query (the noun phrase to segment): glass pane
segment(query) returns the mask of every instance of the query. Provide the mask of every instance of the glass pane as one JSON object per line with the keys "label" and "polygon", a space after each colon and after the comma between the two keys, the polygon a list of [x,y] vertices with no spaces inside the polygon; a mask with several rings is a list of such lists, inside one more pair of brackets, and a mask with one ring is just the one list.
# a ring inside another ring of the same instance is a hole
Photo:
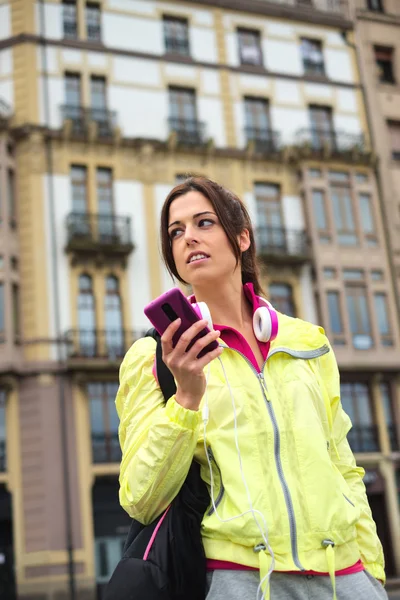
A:
{"label": "glass pane", "polygon": [[381,335],[386,335],[390,334],[390,329],[388,315],[388,309],[386,295],[383,293],[375,293],[374,295],[376,318],[377,318],[378,328]]}
{"label": "glass pane", "polygon": [[336,191],[332,190],[331,191],[331,200],[333,208],[334,217],[335,223],[337,230],[339,230],[343,229],[344,224],[342,218],[341,210],[340,205],[340,199],[339,195]]}
{"label": "glass pane", "polygon": [[326,267],[323,271],[325,279],[335,279],[336,277],[336,270],[333,268]]}
{"label": "glass pane", "polygon": [[358,321],[357,317],[356,302],[354,296],[350,294],[346,294],[347,306],[349,318],[351,333],[355,334],[359,332]]}
{"label": "glass pane", "polygon": [[345,383],[340,383],[341,398],[341,402],[344,410],[351,419],[352,423],[355,421],[355,413],[353,405],[352,398],[351,384]]}
{"label": "glass pane", "polygon": [[317,190],[313,190],[312,194],[313,202],[314,213],[316,221],[317,228],[320,230],[327,230],[327,221],[325,207],[325,203],[324,192]]}
{"label": "glass pane", "polygon": [[344,269],[343,272],[343,276],[344,280],[363,280],[364,278],[364,273],[362,270],[354,269]]}
{"label": "glass pane", "polygon": [[94,109],[105,110],[107,105],[106,100],[106,82],[104,78],[98,77],[91,77],[91,107]]}
{"label": "glass pane", "polygon": [[4,472],[7,466],[6,463],[6,394],[4,390],[0,390],[0,472]]}
{"label": "glass pane", "polygon": [[330,328],[333,333],[338,334],[343,332],[343,327],[340,309],[339,296],[339,292],[327,292],[328,302],[328,308],[330,320]]}
{"label": "glass pane", "polygon": [[381,398],[385,416],[385,421],[387,426],[391,426],[394,422],[393,410],[391,401],[391,397],[389,385],[386,383],[382,383],[380,386]]}
{"label": "glass pane", "polygon": [[7,186],[8,200],[9,216],[10,220],[15,219],[15,188],[14,171],[9,168],[7,175]]}
{"label": "glass pane", "polygon": [[360,207],[360,211],[362,228],[365,233],[372,233],[375,231],[371,205],[371,197],[367,194],[359,194]]}
{"label": "glass pane", "polygon": [[383,272],[379,270],[375,270],[371,271],[371,277],[373,281],[379,281],[383,280]]}
{"label": "glass pane", "polygon": [[65,76],[65,97],[66,105],[71,106],[81,106],[81,94],[80,75],[70,74]]}
{"label": "glass pane", "polygon": [[354,384],[353,389],[355,395],[355,399],[357,404],[357,410],[358,424],[366,426],[370,426],[373,425],[373,418],[372,414],[368,386],[365,384]]}
{"label": "glass pane", "polygon": [[368,307],[367,300],[365,293],[364,294],[359,296],[359,306],[361,322],[361,331],[364,333],[370,333],[370,323]]}
{"label": "glass pane", "polygon": [[351,199],[348,191],[346,190],[342,197],[342,207],[345,223],[345,228],[348,230],[354,230],[355,228],[353,214]]}
{"label": "glass pane", "polygon": [[19,288],[17,284],[12,284],[12,298],[13,320],[13,324],[14,336],[18,337],[20,334],[20,322],[19,313],[20,307],[19,292]]}

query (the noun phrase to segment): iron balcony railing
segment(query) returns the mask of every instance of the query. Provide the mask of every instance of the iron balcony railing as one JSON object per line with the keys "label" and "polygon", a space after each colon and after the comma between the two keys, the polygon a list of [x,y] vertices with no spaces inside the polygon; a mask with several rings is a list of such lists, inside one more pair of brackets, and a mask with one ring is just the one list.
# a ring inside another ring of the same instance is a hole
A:
{"label": "iron balcony railing", "polygon": [[205,143],[205,127],[203,123],[195,119],[185,119],[173,117],[169,117],[169,124],[170,130],[176,133],[177,137],[178,143],[191,146],[202,145]]}
{"label": "iron balcony railing", "polygon": [[116,127],[116,112],[101,108],[88,108],[77,105],[64,105],[61,107],[62,113],[62,117],[64,121],[71,121],[73,134],[78,135],[86,135],[88,132],[89,125],[92,121],[97,124],[97,132],[99,137],[112,137]]}
{"label": "iron balcony railing", "polygon": [[375,425],[353,425],[347,436],[350,446],[354,452],[379,452],[378,427]]}
{"label": "iron balcony railing", "polygon": [[267,257],[275,257],[285,259],[291,258],[298,259],[307,259],[309,256],[309,250],[310,250],[308,238],[305,231],[288,229],[283,227],[258,227],[256,230],[256,236],[257,250],[259,255],[263,255]]}
{"label": "iron balcony railing", "polygon": [[94,463],[119,463],[121,460],[121,452],[118,435],[118,432],[108,433],[103,432],[99,433],[92,432],[91,436],[92,444],[92,458]]}
{"label": "iron balcony railing", "polygon": [[67,247],[71,249],[85,248],[89,246],[108,247],[133,247],[131,235],[131,221],[130,217],[124,216],[117,216],[110,214],[96,214],[90,213],[72,212],[66,217],[67,237]]}
{"label": "iron balcony railing", "polygon": [[264,0],[266,3],[275,4],[291,7],[301,10],[303,9],[309,11],[319,11],[341,17],[348,18],[349,14],[349,9],[348,0]]}
{"label": "iron balcony railing", "polygon": [[341,131],[312,128],[308,129],[302,129],[297,132],[296,137],[296,145],[308,145],[313,151],[322,151],[326,149],[337,154],[343,154],[354,151],[362,153],[366,153],[368,148],[363,134],[353,134]]}
{"label": "iron balcony railing", "polygon": [[325,75],[325,67],[323,62],[317,62],[306,58],[304,59],[303,60],[303,65],[305,73],[305,74],[310,75],[314,75],[324,77]]}
{"label": "iron balcony railing", "polygon": [[78,37],[78,33],[77,22],[75,21],[70,21],[64,20],[63,25],[63,30],[64,38],[69,39],[75,39]]}
{"label": "iron balcony railing", "polygon": [[100,41],[101,39],[101,28],[100,24],[88,24],[87,27],[87,36],[88,40],[93,41]]}
{"label": "iron balcony railing", "polygon": [[6,444],[5,440],[0,440],[0,472],[5,472],[7,468],[6,453]]}
{"label": "iron balcony railing", "polygon": [[145,332],[134,332],[121,329],[107,329],[103,330],[87,328],[66,331],[65,340],[67,345],[69,358],[73,358],[96,359],[101,358],[111,360],[116,360],[122,358],[134,341],[145,335]]}
{"label": "iron balcony railing", "polygon": [[173,37],[167,36],[165,39],[165,48],[167,53],[180,54],[178,55],[189,56],[190,54],[189,43],[189,39],[178,39]]}
{"label": "iron balcony railing", "polygon": [[249,126],[245,126],[245,134],[247,142],[253,142],[256,152],[265,154],[278,151],[280,147],[280,136],[278,132],[268,129],[256,128]]}

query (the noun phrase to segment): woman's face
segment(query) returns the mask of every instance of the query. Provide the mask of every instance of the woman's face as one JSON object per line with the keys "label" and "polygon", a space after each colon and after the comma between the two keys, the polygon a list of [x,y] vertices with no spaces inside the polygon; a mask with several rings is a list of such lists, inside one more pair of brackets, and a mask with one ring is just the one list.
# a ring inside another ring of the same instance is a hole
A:
{"label": "woman's face", "polygon": [[[190,191],[172,201],[169,211],[168,232],[171,240],[173,257],[180,277],[194,287],[208,283],[213,284],[222,282],[232,276],[237,267],[240,275],[240,265],[236,265],[236,259],[225,232],[215,212],[213,205],[204,195],[197,191]],[[239,243],[241,247],[246,244],[246,232],[240,236]]]}

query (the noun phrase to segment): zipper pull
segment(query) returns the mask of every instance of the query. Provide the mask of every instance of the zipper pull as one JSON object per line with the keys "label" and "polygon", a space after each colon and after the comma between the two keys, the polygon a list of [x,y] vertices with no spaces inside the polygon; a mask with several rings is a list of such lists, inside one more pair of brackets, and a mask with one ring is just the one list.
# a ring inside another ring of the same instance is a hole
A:
{"label": "zipper pull", "polygon": [[262,372],[261,371],[258,375],[264,394],[265,398],[269,403],[270,401],[270,399],[268,397],[268,391],[264,376]]}

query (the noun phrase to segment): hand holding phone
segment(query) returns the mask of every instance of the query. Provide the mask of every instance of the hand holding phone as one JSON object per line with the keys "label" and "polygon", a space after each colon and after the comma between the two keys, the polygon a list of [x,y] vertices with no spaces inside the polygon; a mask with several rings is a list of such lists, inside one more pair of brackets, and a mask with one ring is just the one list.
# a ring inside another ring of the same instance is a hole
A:
{"label": "hand holding phone", "polygon": [[177,384],[176,401],[183,406],[191,410],[198,409],[206,387],[206,379],[203,371],[204,367],[221,354],[222,350],[217,341],[220,332],[208,329],[205,320],[201,320],[187,299],[179,289],[175,288],[167,292],[155,300],[146,307],[144,312],[154,326],[161,335],[163,361],[173,374]]}

